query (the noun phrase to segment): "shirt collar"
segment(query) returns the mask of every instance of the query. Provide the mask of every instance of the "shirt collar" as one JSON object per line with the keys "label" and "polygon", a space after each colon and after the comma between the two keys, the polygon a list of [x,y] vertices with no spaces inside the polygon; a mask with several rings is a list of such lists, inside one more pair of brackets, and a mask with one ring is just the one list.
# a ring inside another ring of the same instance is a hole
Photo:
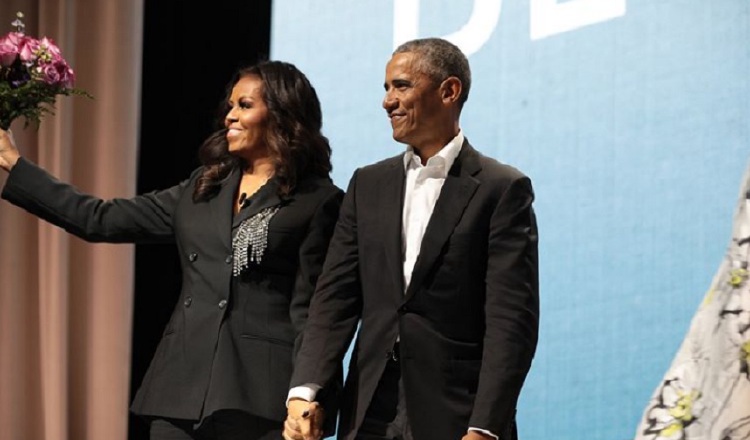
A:
{"label": "shirt collar", "polygon": [[[426,166],[430,166],[441,162],[443,170],[443,175],[447,176],[448,173],[460,152],[464,141],[464,136],[461,128],[458,133],[451,141],[438,151],[436,155],[428,159]],[[405,170],[408,171],[412,164],[416,167],[421,166],[420,158],[416,155],[412,146],[407,146],[405,154],[403,157]]]}

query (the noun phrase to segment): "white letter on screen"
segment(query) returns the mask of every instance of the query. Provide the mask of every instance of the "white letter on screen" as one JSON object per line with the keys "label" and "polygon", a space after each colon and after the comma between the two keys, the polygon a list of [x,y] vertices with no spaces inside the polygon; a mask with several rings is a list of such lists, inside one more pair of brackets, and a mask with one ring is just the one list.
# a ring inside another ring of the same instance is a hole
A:
{"label": "white letter on screen", "polygon": [[419,17],[419,0],[394,0],[393,44],[394,49],[404,42],[414,39],[418,37]]}
{"label": "white letter on screen", "polygon": [[[467,56],[477,52],[489,39],[497,26],[500,16],[502,0],[475,0],[471,15],[467,23],[457,31],[442,37],[457,45]],[[394,0],[394,49],[403,42],[419,37],[419,0]]]}
{"label": "white letter on screen", "polygon": [[626,0],[570,0],[558,4],[558,0],[531,0],[530,7],[530,39],[536,40],[577,29],[589,25],[605,21],[625,15],[626,9]]}

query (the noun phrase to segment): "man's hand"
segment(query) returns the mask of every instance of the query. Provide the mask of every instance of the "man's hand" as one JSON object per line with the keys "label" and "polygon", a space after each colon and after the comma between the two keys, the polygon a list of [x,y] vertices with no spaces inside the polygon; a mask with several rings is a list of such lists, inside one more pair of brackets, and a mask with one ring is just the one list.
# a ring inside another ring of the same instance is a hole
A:
{"label": "man's hand", "polygon": [[10,171],[19,159],[20,155],[15,145],[11,131],[7,129],[7,131],[0,129],[0,168]]}
{"label": "man's hand", "polygon": [[483,433],[479,431],[471,430],[469,430],[462,438],[462,440],[495,440],[495,437]]}
{"label": "man's hand", "polygon": [[318,402],[310,402],[300,399],[291,399],[288,404],[288,414],[284,424],[283,438],[287,440],[321,440],[323,435],[322,427],[325,415],[323,409]]}

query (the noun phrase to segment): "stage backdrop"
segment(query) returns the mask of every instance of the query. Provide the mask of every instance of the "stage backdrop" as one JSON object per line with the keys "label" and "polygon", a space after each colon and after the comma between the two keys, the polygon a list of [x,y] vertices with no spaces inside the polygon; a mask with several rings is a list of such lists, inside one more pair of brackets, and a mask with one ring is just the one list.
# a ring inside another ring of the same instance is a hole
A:
{"label": "stage backdrop", "polygon": [[271,56],[295,63],[310,76],[322,99],[325,132],[332,141],[335,181],[344,188],[355,168],[401,152],[404,146],[394,143],[382,104],[384,67],[395,44],[413,37],[447,36],[468,53],[475,81],[461,121],[467,138],[482,152],[525,171],[534,181],[540,232],[541,296],[542,303],[540,345],[519,404],[519,431],[523,440],[631,440],[643,411],[672,360],[725,252],[739,183],[750,154],[748,131],[750,116],[750,3],[746,0],[535,0],[513,1],[489,0],[330,0],[322,2],[275,0],[273,4]]}

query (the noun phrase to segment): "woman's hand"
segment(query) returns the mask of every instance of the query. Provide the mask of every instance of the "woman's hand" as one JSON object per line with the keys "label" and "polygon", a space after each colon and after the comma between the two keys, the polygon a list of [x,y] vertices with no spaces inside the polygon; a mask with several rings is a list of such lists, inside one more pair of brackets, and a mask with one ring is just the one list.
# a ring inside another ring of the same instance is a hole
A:
{"label": "woman's hand", "polygon": [[11,130],[7,130],[0,129],[0,168],[1,168],[9,172],[17,162],[20,157],[20,154],[15,144]]}
{"label": "woman's hand", "polygon": [[290,399],[288,406],[288,415],[284,425],[284,429],[282,435],[285,440],[321,440],[323,436],[322,426],[325,416],[323,408],[316,402],[309,402],[299,399]]}

